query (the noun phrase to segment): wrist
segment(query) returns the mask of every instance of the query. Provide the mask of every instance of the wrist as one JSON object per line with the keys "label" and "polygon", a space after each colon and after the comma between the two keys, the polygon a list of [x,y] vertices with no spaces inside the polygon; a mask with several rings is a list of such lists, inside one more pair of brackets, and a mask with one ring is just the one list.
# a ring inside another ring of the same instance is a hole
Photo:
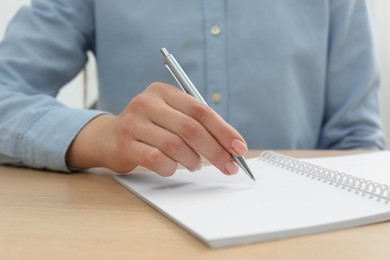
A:
{"label": "wrist", "polygon": [[66,156],[66,162],[68,167],[73,168],[77,168],[82,169],[96,167],[105,167],[104,158],[104,154],[106,151],[105,146],[107,142],[107,134],[110,132],[108,128],[112,125],[112,121],[116,118],[112,115],[104,114],[96,117],[87,123],[80,131],[76,136],[71,144],[68,149]]}

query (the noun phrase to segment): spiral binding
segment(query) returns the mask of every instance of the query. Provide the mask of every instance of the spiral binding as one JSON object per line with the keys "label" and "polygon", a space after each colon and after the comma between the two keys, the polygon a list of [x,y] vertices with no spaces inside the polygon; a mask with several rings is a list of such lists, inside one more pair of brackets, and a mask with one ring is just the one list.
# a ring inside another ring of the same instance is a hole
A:
{"label": "spiral binding", "polygon": [[390,203],[390,186],[371,181],[366,179],[357,177],[344,173],[322,167],[306,162],[297,160],[297,159],[271,151],[265,151],[260,154],[260,159],[293,172],[322,181],[343,189],[347,189],[363,196],[367,196],[371,199],[374,198],[379,201],[383,201],[386,203]]}

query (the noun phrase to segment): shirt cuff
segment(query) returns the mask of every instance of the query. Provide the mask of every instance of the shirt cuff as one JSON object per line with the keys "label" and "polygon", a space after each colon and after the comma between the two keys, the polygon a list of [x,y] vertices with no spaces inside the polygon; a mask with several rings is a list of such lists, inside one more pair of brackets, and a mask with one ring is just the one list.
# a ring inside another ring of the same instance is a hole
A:
{"label": "shirt cuff", "polygon": [[52,170],[68,172],[72,170],[66,166],[66,154],[70,145],[81,129],[91,120],[97,116],[106,113],[101,111],[91,110],[74,109],[65,107],[59,107],[48,112],[41,116],[25,134],[23,141],[22,164],[36,168],[46,168]]}

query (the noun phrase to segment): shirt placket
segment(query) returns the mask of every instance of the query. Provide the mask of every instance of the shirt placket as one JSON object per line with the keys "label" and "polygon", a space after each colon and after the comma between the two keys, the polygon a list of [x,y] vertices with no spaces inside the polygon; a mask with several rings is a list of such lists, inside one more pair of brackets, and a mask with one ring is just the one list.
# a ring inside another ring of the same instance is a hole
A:
{"label": "shirt placket", "polygon": [[212,0],[214,1],[204,0],[205,26],[205,55],[206,95],[206,102],[223,117],[227,119],[228,89],[226,70],[226,56],[227,44],[226,37],[227,33],[226,22],[226,5],[225,0]]}

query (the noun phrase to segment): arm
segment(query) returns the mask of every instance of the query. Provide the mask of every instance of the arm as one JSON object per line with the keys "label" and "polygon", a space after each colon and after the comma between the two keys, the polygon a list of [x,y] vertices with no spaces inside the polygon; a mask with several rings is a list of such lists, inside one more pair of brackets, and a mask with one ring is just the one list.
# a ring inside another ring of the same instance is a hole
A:
{"label": "arm", "polygon": [[238,133],[213,111],[190,96],[175,88],[162,83],[153,84],[131,101],[127,108],[119,115],[102,115],[98,112],[70,109],[62,106],[50,96],[56,94],[62,85],[76,75],[86,62],[86,51],[93,48],[93,15],[90,1],[81,0],[65,1],[34,1],[33,7],[22,9],[11,25],[6,39],[0,49],[0,109],[7,111],[0,117],[1,144],[0,163],[11,163],[66,171],[68,166],[77,168],[106,167],[118,172],[128,172],[139,164],[165,176],[173,174],[178,162],[193,171],[201,166],[200,155],[204,156],[226,174],[232,174],[238,172],[238,166],[229,154],[241,155],[247,151],[246,143]]}
{"label": "arm", "polygon": [[20,164],[40,168],[68,171],[65,161],[65,152],[79,130],[90,120],[96,116],[99,112],[76,110],[65,107],[53,98],[62,86],[76,76],[85,64],[87,59],[86,51],[92,48],[93,24],[90,1],[80,0],[66,1],[33,1],[32,6],[22,8],[9,25],[4,41],[0,45],[0,163]]}
{"label": "arm", "polygon": [[378,67],[375,55],[367,7],[364,0],[353,1],[345,0],[330,0],[330,17],[327,78],[326,111],[323,120],[323,128],[318,148],[325,149],[384,149],[385,141],[381,126],[377,93],[379,85]]}
{"label": "arm", "polygon": [[119,116],[109,115],[102,115],[93,120],[82,129],[75,139],[70,148],[67,157],[68,164],[79,168],[86,168],[100,166],[106,167],[118,172],[129,172],[139,164],[163,176],[170,176],[175,172],[178,162],[193,172],[201,167],[200,154],[206,158],[225,174],[230,175],[238,172],[238,166],[229,154],[242,155],[247,152],[247,146],[241,135],[229,125],[212,109],[191,96],[172,86],[162,83],[153,83],[131,101]]}

